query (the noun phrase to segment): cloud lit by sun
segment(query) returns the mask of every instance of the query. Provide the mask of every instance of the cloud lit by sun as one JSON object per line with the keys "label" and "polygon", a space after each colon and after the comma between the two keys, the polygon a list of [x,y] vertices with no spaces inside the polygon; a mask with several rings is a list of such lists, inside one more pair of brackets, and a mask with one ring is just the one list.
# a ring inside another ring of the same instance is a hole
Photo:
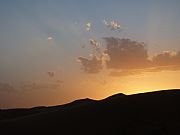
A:
{"label": "cloud lit by sun", "polygon": [[54,38],[50,36],[46,39],[48,40],[52,40]]}

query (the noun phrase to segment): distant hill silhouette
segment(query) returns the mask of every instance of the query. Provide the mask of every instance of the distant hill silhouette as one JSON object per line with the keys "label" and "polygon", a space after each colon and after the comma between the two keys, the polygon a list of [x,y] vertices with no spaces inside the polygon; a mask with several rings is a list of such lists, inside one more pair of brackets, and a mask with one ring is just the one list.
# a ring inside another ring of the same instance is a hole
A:
{"label": "distant hill silhouette", "polygon": [[163,90],[161,91],[152,92],[130,95],[125,95],[121,93],[109,97],[103,100],[95,101],[97,100],[85,99],[77,100],[71,103],[63,105],[48,107],[38,107],[27,109],[16,109],[0,110],[0,134],[5,135],[41,135],[45,134],[54,135],[58,134],[59,135],[180,135],[180,90]]}

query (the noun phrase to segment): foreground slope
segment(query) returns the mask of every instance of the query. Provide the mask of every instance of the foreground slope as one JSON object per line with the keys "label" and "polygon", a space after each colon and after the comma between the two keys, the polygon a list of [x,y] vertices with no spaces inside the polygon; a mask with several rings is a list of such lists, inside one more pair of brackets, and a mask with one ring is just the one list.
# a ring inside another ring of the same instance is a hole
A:
{"label": "foreground slope", "polygon": [[180,135],[180,90],[165,90],[163,91],[159,91],[139,94],[131,95],[127,96],[123,94],[117,94],[107,98],[103,100],[97,101],[88,99],[78,100],[68,104],[64,105],[57,106],[51,107],[40,107],[29,109],[1,110],[0,113],[0,130],[3,135],[20,134],[24,135],[27,134],[50,134],[75,135],[73,134],[82,135],[102,135],[106,134],[111,135],[165,135]]}

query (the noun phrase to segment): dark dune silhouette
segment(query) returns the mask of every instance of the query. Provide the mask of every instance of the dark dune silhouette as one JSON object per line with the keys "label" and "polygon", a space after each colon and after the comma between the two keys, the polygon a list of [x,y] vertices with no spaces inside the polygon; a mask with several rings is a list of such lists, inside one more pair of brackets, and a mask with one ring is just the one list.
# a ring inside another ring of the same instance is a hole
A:
{"label": "dark dune silhouette", "polygon": [[87,99],[77,100],[71,103],[63,105],[48,107],[38,107],[27,109],[18,109],[0,110],[0,133],[3,135],[34,135],[38,134],[39,135],[48,134],[52,135],[56,134],[63,135],[105,135],[103,134],[112,135],[180,135],[180,90],[163,90],[161,91],[152,92],[130,95],[125,95],[121,93],[109,97],[103,100],[95,101],[96,100]]}

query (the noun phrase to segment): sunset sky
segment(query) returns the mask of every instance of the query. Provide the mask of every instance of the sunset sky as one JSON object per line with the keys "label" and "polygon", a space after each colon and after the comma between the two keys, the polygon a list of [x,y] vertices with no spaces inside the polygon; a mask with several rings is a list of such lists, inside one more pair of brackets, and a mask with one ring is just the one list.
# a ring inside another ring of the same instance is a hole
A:
{"label": "sunset sky", "polygon": [[81,98],[86,98],[101,99],[116,93],[120,93],[131,94],[156,90],[180,88],[180,13],[180,0],[133,0],[37,0],[1,0],[0,3],[0,108],[7,108],[41,106],[46,105],[44,106],[63,104]]}

